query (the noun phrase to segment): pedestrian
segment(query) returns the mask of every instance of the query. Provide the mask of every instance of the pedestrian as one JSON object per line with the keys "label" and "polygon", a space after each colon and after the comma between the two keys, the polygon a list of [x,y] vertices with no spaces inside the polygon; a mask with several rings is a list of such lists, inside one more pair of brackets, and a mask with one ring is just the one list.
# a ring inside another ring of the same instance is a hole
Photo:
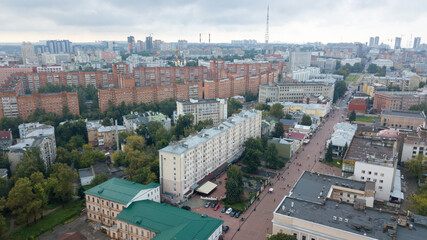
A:
{"label": "pedestrian", "polygon": [[274,201],[275,203],[275,199],[274,197]]}

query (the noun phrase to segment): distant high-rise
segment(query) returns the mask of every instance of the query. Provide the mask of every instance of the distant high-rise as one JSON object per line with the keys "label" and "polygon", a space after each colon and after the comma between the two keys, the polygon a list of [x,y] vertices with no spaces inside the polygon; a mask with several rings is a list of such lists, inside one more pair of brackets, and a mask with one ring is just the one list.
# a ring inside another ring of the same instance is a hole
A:
{"label": "distant high-rise", "polygon": [[379,45],[379,36],[376,36],[375,39],[374,44],[377,48]]}
{"label": "distant high-rise", "polygon": [[267,8],[267,16],[266,27],[265,40],[266,48],[268,47],[269,37],[269,5]]}
{"label": "distant high-rise", "polygon": [[289,59],[289,70],[293,71],[301,67],[309,67],[311,63],[311,52],[296,52],[294,51],[290,53]]}
{"label": "distant high-rise", "polygon": [[421,41],[421,37],[415,37],[414,40],[413,47],[414,49],[418,49],[420,46]]}
{"label": "distant high-rise", "polygon": [[374,47],[375,41],[374,37],[370,37],[369,43],[369,47]]}
{"label": "distant high-rise", "polygon": [[144,51],[145,48],[144,43],[142,40],[138,40],[137,43],[136,47],[137,45],[137,51],[140,52]]}
{"label": "distant high-rise", "polygon": [[46,43],[50,53],[54,54],[59,53],[70,53],[71,51],[71,42],[68,40],[48,40]]}
{"label": "distant high-rise", "polygon": [[130,36],[127,38],[128,42],[128,53],[133,54],[131,53],[135,53],[135,40],[134,36]]}
{"label": "distant high-rise", "polygon": [[153,45],[152,36],[147,36],[146,39],[146,50],[148,51],[152,51],[153,49]]}
{"label": "distant high-rise", "polygon": [[400,49],[401,47],[401,37],[396,37],[395,40],[395,45],[394,49]]}
{"label": "distant high-rise", "polygon": [[186,40],[178,40],[178,48],[179,50],[183,50],[188,48],[188,41]]}
{"label": "distant high-rise", "polygon": [[21,46],[22,56],[23,64],[37,64],[37,58],[35,53],[35,49],[33,45],[29,42],[23,42]]}

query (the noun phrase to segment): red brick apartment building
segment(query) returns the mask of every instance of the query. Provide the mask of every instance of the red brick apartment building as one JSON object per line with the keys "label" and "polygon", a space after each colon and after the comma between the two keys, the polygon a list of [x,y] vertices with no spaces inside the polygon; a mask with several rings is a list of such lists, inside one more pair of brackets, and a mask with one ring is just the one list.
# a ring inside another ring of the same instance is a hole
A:
{"label": "red brick apartment building", "polygon": [[427,89],[418,89],[417,91],[395,92],[375,92],[374,99],[373,108],[380,112],[385,109],[400,111],[408,111],[411,106],[416,105],[427,102]]}
{"label": "red brick apartment building", "polygon": [[67,106],[70,112],[75,115],[79,115],[78,97],[77,93],[67,93],[67,92],[48,94],[34,94],[24,95],[24,87],[22,79],[18,78],[14,78],[12,79],[8,79],[5,83],[0,86],[0,117],[6,116],[12,118],[20,117],[24,119],[33,113],[37,109],[43,110],[48,113],[55,113],[61,116],[64,106]]}
{"label": "red brick apartment building", "polygon": [[348,108],[348,114],[351,114],[354,110],[356,114],[356,115],[361,116],[361,115],[363,116],[366,112],[367,104],[367,100],[365,99],[359,98],[355,98],[350,101]]}

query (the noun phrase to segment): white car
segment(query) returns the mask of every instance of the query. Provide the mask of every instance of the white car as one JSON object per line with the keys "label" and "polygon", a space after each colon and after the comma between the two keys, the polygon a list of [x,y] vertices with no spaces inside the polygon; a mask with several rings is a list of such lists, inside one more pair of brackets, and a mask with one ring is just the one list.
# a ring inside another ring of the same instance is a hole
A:
{"label": "white car", "polygon": [[226,212],[225,212],[227,215],[231,213],[232,212],[232,208],[228,208]]}
{"label": "white car", "polygon": [[404,175],[401,175],[401,180],[404,180]]}

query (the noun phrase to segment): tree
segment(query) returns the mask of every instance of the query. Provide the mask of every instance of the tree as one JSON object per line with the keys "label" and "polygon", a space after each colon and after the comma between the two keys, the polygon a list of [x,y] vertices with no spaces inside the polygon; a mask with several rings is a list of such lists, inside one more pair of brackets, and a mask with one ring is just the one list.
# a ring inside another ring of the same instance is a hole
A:
{"label": "tree", "polygon": [[34,212],[35,222],[36,220],[37,215],[41,215],[43,218],[43,212],[45,207],[47,206],[49,199],[48,200],[47,187],[46,180],[41,172],[34,172],[30,177],[31,182],[33,190],[36,203],[34,205],[39,207],[33,209]]}
{"label": "tree", "polygon": [[367,71],[367,72],[373,74],[378,72],[378,66],[376,64],[372,64],[372,63],[368,66]]}
{"label": "tree", "polygon": [[192,114],[188,113],[183,116],[180,116],[175,127],[175,135],[178,136],[182,136],[186,137],[185,134],[185,129],[192,128],[194,117]]}
{"label": "tree", "polygon": [[225,186],[226,190],[226,199],[227,203],[231,204],[240,202],[241,201],[241,197],[243,193],[243,188],[244,188],[241,170],[235,165],[232,165],[227,171],[227,181]]}
{"label": "tree", "polygon": [[227,102],[227,107],[228,117],[232,116],[234,114],[239,112],[239,111],[243,106],[243,104],[239,101],[233,98]]}
{"label": "tree", "polygon": [[3,197],[7,197],[8,194],[10,189],[9,182],[10,181],[6,178],[0,178],[0,198]]}
{"label": "tree", "polygon": [[43,160],[40,156],[40,152],[38,148],[27,148],[27,152],[25,152],[23,156],[23,160],[19,163],[17,165],[15,171],[15,177],[17,178],[30,177],[32,173],[37,172],[42,172],[43,174],[46,172],[46,168],[45,164]]}
{"label": "tree", "polygon": [[67,145],[66,145],[69,150],[71,151],[73,149],[78,149],[82,147],[86,142],[83,136],[81,135],[76,135],[71,137]]}
{"label": "tree", "polygon": [[284,114],[283,107],[283,105],[279,103],[276,103],[272,105],[270,109],[270,114],[271,116],[279,119],[283,118]]}
{"label": "tree", "polygon": [[257,98],[258,98],[256,94],[254,94],[250,91],[246,91],[248,92],[245,92],[244,96],[245,98],[245,102],[249,102],[257,100]]}
{"label": "tree", "polygon": [[145,185],[153,182],[157,182],[157,177],[155,173],[151,171],[150,167],[144,167],[136,170],[134,174],[131,178],[132,181],[134,181],[138,183],[145,184]]}
{"label": "tree", "polygon": [[304,114],[301,121],[301,124],[305,126],[311,126],[312,124],[312,120],[310,116],[306,114]]}
{"label": "tree", "polygon": [[[6,221],[5,216],[4,218],[3,214],[0,214],[0,236],[4,234],[7,230]],[[0,212],[2,213],[4,210],[6,206],[6,201],[4,197],[1,197],[0,200]]]}
{"label": "tree", "polygon": [[74,192],[73,182],[77,179],[78,175],[76,170],[72,170],[70,167],[65,164],[61,163],[55,163],[52,167],[52,172],[48,179],[48,182],[52,188],[53,193],[55,198],[64,204],[69,201],[72,197]]}
{"label": "tree", "polygon": [[83,149],[82,153],[77,162],[77,167],[80,168],[85,168],[89,167],[96,162],[105,160],[105,156],[103,152],[98,149],[94,149],[92,145],[88,144],[84,144],[86,145],[83,145]]}
{"label": "tree", "polygon": [[263,147],[260,138],[256,138],[250,137],[252,138],[248,138],[244,144],[245,150],[246,151],[250,149],[252,149],[257,150],[261,152],[263,151]]}
{"label": "tree", "polygon": [[345,82],[346,81],[337,81],[335,84],[334,89],[334,93],[333,102],[335,103],[338,99],[342,97],[347,90],[347,86]]}
{"label": "tree", "polygon": [[92,186],[96,186],[108,180],[108,176],[104,173],[100,174],[99,174],[95,176],[92,180],[90,185]]}
{"label": "tree", "polygon": [[424,185],[420,187],[414,195],[410,196],[410,201],[409,208],[414,212],[417,214],[424,216],[427,216],[427,186],[425,183]]}
{"label": "tree", "polygon": [[356,120],[356,114],[354,110],[353,110],[350,115],[349,118],[350,123],[351,123]]}
{"label": "tree", "polygon": [[24,223],[24,222],[28,223],[29,218],[32,216],[32,212],[33,203],[35,196],[33,192],[30,180],[26,177],[22,178],[19,178],[15,184],[15,185],[11,190],[6,204],[7,208],[11,210],[13,215],[15,216],[19,223]]}
{"label": "tree", "polygon": [[281,122],[277,122],[275,125],[274,130],[272,134],[273,137],[279,138],[283,137],[284,132],[284,128],[282,123]]}
{"label": "tree", "polygon": [[269,239],[270,240],[296,240],[298,239],[294,236],[282,233],[281,234],[280,232],[276,234],[271,236]]}
{"label": "tree", "polygon": [[285,119],[291,120],[292,119],[292,115],[288,113],[285,115]]}
{"label": "tree", "polygon": [[409,172],[418,179],[421,178],[424,170],[424,167],[423,160],[427,159],[421,154],[418,155],[418,156],[412,159],[407,163]]}
{"label": "tree", "polygon": [[140,136],[136,135],[133,135],[126,138],[126,150],[131,149],[138,150],[142,150],[146,146],[146,142],[144,138]]}
{"label": "tree", "polygon": [[105,117],[102,122],[101,124],[104,126],[112,126],[112,123],[110,119],[111,118]]}
{"label": "tree", "polygon": [[329,162],[332,162],[333,160],[333,151],[332,142],[330,142],[327,148],[327,150],[325,154],[325,160]]}
{"label": "tree", "polygon": [[281,160],[278,156],[278,151],[274,143],[269,143],[263,155],[264,161],[265,162],[267,167],[270,168],[275,169],[279,169],[283,167],[284,165],[284,161]]}
{"label": "tree", "polygon": [[262,154],[261,151],[253,149],[248,149],[250,150],[245,150],[245,153],[243,159],[243,163],[246,164],[247,170],[250,173],[256,173],[258,169],[258,168],[261,164],[260,162],[260,158]]}
{"label": "tree", "polygon": [[196,124],[195,129],[197,131],[201,131],[203,129],[208,128],[212,126],[213,126],[213,120],[211,119],[207,119],[209,120],[200,121]]}
{"label": "tree", "polygon": [[409,108],[409,110],[416,111],[424,111],[424,112],[427,116],[427,103],[422,103],[418,105],[414,105]]}

